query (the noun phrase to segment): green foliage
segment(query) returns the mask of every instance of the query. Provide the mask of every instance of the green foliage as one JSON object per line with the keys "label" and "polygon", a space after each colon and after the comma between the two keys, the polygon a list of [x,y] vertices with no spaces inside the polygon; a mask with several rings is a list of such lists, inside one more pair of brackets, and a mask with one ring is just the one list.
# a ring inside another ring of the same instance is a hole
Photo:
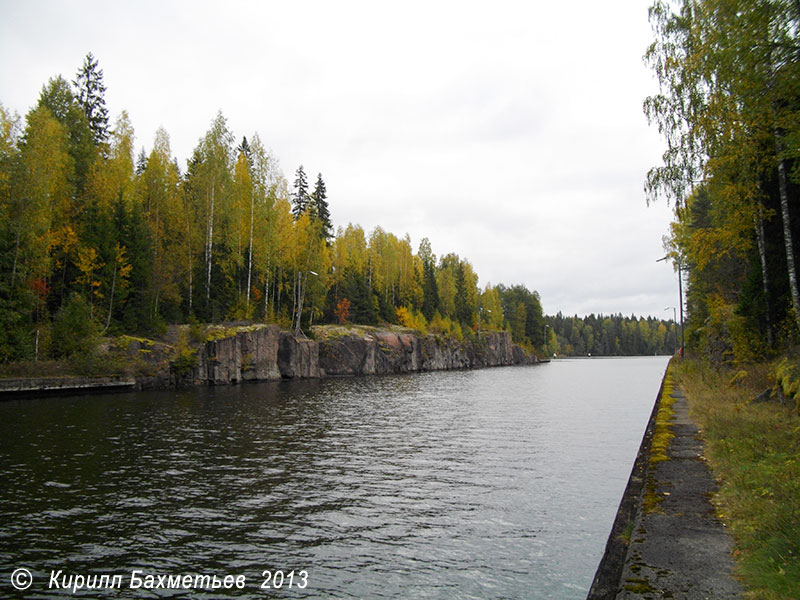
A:
{"label": "green foliage", "polygon": [[34,340],[35,332],[31,332],[31,325],[26,313],[26,303],[24,298],[17,298],[7,299],[4,294],[0,293],[0,362],[5,362],[33,358],[34,352]]}
{"label": "green foliage", "polygon": [[774,366],[773,375],[777,387],[783,397],[792,402],[796,412],[800,415],[800,360],[794,358],[784,357]]}
{"label": "green foliage", "polygon": [[[59,355],[84,356],[64,329],[65,321],[98,322],[106,334],[163,335],[167,325],[197,318],[207,323],[235,320],[274,322],[285,328],[342,320],[369,325],[401,323],[424,332],[430,324],[442,335],[471,336],[480,326],[485,330],[513,329],[520,344],[547,344],[538,294],[523,287],[478,286],[478,277],[469,261],[453,253],[437,256],[426,238],[414,253],[409,235],[399,237],[378,227],[367,235],[360,226],[351,224],[333,234],[326,184],[319,173],[312,194],[302,165],[297,171],[292,195],[277,162],[256,134],[243,138],[238,147],[221,111],[213,118],[182,173],[170,151],[169,135],[160,127],[149,153],[143,148],[134,158],[134,130],[124,111],[109,132],[102,70],[95,56],[88,54],[71,86],[62,76],[51,79],[43,88],[36,106],[26,117],[24,132],[20,119],[0,109],[0,360],[34,359],[37,330],[41,349]],[[199,325],[192,325],[193,339],[200,340]],[[72,297],[77,293],[84,299],[85,307]],[[77,314],[88,306],[88,317]],[[515,310],[505,316],[506,304]]]}
{"label": "green foliage", "polygon": [[548,354],[556,353],[565,355],[624,356],[674,354],[678,347],[678,326],[672,321],[659,320],[652,317],[624,317],[620,314],[608,316],[592,314],[586,317],[566,317],[559,312],[556,316],[546,318],[548,341]]}
{"label": "green foliage", "polygon": [[497,288],[502,306],[502,311],[510,328],[514,341],[521,344],[527,344],[539,347],[543,346],[545,342],[545,322],[538,292],[532,292],[522,285],[517,285],[507,288],[500,284]]}
{"label": "green foliage", "polygon": [[298,220],[302,214],[308,210],[311,203],[311,199],[308,193],[308,184],[306,174],[302,164],[297,168],[294,186],[294,191],[292,195],[292,213],[295,220]]}
{"label": "green foliage", "polygon": [[449,317],[443,317],[437,312],[428,324],[428,331],[432,333],[441,335],[445,337],[454,338],[460,341],[464,338],[462,329],[460,324],[456,321],[451,320]]}
{"label": "green foliage", "polygon": [[173,373],[180,377],[187,377],[198,364],[198,359],[197,350],[187,346],[183,346],[179,348],[170,364],[171,369]]}
{"label": "green foliage", "polygon": [[310,197],[314,218],[319,222],[321,236],[329,243],[331,238],[333,237],[331,217],[329,207],[327,200],[327,189],[320,173],[315,184],[315,188]]}
{"label": "green foliage", "polygon": [[[675,202],[676,219],[667,243],[671,258],[687,273],[687,346],[718,361],[743,362],[796,342],[800,329],[800,295],[796,274],[796,244],[800,231],[796,211],[799,188],[789,175],[800,173],[800,44],[797,35],[800,19],[797,3],[774,0],[684,0],[674,3],[657,0],[649,11],[656,38],[645,55],[660,83],[659,93],[645,100],[645,112],[668,142],[662,165],[650,170],[646,184],[649,200],[663,196]],[[780,330],[789,317],[795,320],[790,331]]]}
{"label": "green foliage", "polygon": [[204,342],[206,338],[206,327],[198,322],[192,315],[188,320],[189,326],[189,337],[192,342],[198,344]]}
{"label": "green foliage", "polygon": [[428,321],[432,320],[439,307],[440,302],[438,285],[436,280],[435,267],[433,261],[423,259],[423,300],[421,309],[423,315]]}
{"label": "green foliage", "polygon": [[60,76],[55,79],[51,79],[41,92],[37,108],[46,107],[56,120],[60,122],[67,132],[69,143],[69,153],[74,167],[70,179],[72,185],[80,195],[83,192],[90,169],[97,156],[97,151],[90,126],[85,114],[76,99],[72,89],[64,78]]}
{"label": "green foliage", "polygon": [[55,315],[52,326],[52,339],[51,344],[53,356],[57,358],[70,358],[77,357],[81,360],[89,360],[89,355],[94,355],[97,349],[100,328],[92,318],[90,306],[80,294],[73,293],[65,305]]}
{"label": "green foliage", "polygon": [[105,105],[104,93],[106,89],[103,83],[103,70],[98,68],[98,62],[90,52],[86,55],[83,65],[79,70],[73,83],[77,91],[77,101],[82,108],[86,117],[96,145],[104,143],[108,138],[108,112]]}

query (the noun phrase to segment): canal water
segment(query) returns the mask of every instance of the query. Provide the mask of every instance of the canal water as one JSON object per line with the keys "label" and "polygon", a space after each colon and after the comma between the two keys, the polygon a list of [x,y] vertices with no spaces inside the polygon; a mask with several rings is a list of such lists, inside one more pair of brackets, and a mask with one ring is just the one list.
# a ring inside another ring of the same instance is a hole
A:
{"label": "canal water", "polygon": [[[209,598],[228,595],[246,598],[585,598],[599,560],[667,364],[667,357],[557,360],[547,365],[378,377],[256,384],[177,391],[0,401],[0,597],[136,597]],[[158,576],[191,576],[176,587]],[[196,575],[216,576],[211,587]],[[85,589],[92,581],[104,591]]]}

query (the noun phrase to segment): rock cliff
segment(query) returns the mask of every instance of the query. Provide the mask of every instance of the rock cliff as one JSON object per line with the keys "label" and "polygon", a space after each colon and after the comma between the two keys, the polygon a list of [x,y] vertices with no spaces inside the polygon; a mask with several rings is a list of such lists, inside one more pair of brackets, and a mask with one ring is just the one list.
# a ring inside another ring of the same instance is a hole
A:
{"label": "rock cliff", "polygon": [[305,339],[295,339],[292,333],[281,331],[275,325],[244,328],[229,336],[205,342],[198,351],[197,365],[187,379],[195,383],[216,385],[251,380],[264,380],[400,373],[536,363],[536,356],[530,356],[521,348],[512,344],[510,335],[506,332],[485,333],[480,343],[463,342],[430,335],[421,338],[414,334],[375,330],[359,330],[318,342]]}
{"label": "rock cliff", "polygon": [[174,344],[124,336],[107,345],[105,359],[137,365],[127,377],[27,377],[0,381],[0,397],[30,394],[73,393],[119,389],[155,390],[187,385],[224,385],[250,381],[403,373],[537,363],[538,359],[512,343],[510,334],[506,332],[485,333],[480,342],[460,341],[432,335],[420,336],[404,331],[380,330],[364,327],[320,329],[325,338],[320,341],[301,339],[275,325],[252,325],[232,328],[220,327],[211,329],[211,338],[198,345]]}
{"label": "rock cliff", "polygon": [[319,342],[319,360],[320,374],[324,376],[336,376],[399,373],[470,368],[535,363],[535,357],[527,355],[523,349],[512,344],[510,335],[506,332],[495,332],[484,335],[480,343],[461,342],[430,335],[421,338],[411,333],[395,333],[387,331],[377,331],[343,336]]}
{"label": "rock cliff", "polygon": [[206,341],[198,351],[198,362],[191,377],[196,383],[219,384],[237,383],[246,380],[263,380],[278,379],[281,375],[278,365],[278,350],[281,333],[276,325],[243,329],[231,336]]}

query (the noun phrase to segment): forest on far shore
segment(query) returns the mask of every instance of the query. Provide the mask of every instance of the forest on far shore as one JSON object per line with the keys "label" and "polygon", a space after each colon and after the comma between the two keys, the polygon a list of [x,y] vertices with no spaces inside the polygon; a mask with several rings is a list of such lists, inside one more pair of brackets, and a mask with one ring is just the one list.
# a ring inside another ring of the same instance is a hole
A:
{"label": "forest on far shore", "polygon": [[394,324],[462,339],[477,336],[478,329],[510,331],[515,342],[542,353],[646,354],[672,352],[670,322],[611,317],[612,322],[544,317],[539,294],[522,285],[478,285],[478,275],[468,260],[453,253],[437,256],[426,238],[414,250],[408,235],[401,237],[377,227],[369,233],[355,223],[333,230],[327,188],[321,172],[310,179],[302,165],[296,169],[291,185],[258,134],[236,138],[222,113],[216,114],[183,170],[171,154],[169,134],[160,128],[149,151],[134,151],[134,129],[124,110],[110,126],[102,70],[90,52],[71,82],[58,75],[43,85],[37,104],[22,119],[0,105],[0,362],[65,357],[84,351],[100,336],[133,333],[156,337],[170,324],[235,321],[271,322],[299,332],[319,323]]}

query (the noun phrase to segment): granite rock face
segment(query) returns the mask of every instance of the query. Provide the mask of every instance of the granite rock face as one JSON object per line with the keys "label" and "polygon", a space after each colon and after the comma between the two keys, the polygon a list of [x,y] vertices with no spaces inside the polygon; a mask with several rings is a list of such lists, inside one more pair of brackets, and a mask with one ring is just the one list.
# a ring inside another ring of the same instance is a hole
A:
{"label": "granite rock face", "polygon": [[320,375],[337,376],[400,373],[471,368],[536,363],[536,357],[527,355],[523,349],[512,344],[510,335],[506,332],[495,332],[484,335],[481,343],[475,344],[429,335],[422,338],[410,333],[399,334],[386,331],[344,336],[320,343],[319,356]]}
{"label": "granite rock face", "polygon": [[494,332],[483,334],[480,342],[460,341],[433,335],[419,336],[414,334],[360,328],[346,334],[319,342],[308,339],[296,339],[292,333],[282,330],[276,325],[251,325],[234,330],[230,329],[221,337],[205,341],[197,348],[184,349],[177,356],[174,347],[163,343],[131,338],[121,350],[128,360],[146,361],[151,368],[128,379],[63,377],[10,379],[0,383],[0,395],[82,392],[88,390],[134,389],[145,390],[167,389],[187,385],[228,385],[243,382],[345,376],[393,374],[538,363],[538,359],[513,343],[508,332]]}
{"label": "granite rock face", "polygon": [[277,361],[280,377],[288,379],[299,378],[316,378],[320,377],[319,364],[319,346],[316,341],[305,339],[296,339],[291,333],[281,332],[277,357]]}
{"label": "granite rock face", "polygon": [[318,342],[307,339],[299,339],[273,325],[243,329],[228,337],[207,341],[198,352],[198,361],[191,378],[196,383],[214,385],[238,383],[242,381],[387,374],[486,367],[536,363],[537,359],[512,343],[510,334],[506,332],[494,332],[483,335],[480,343],[464,342],[432,335],[420,337],[412,333],[397,333],[386,331],[358,332]]}
{"label": "granite rock face", "polygon": [[198,352],[198,362],[193,375],[194,382],[214,385],[236,383],[242,381],[279,379],[281,375],[278,365],[278,347],[282,333],[277,325],[270,325],[241,331],[232,336],[205,342]]}

